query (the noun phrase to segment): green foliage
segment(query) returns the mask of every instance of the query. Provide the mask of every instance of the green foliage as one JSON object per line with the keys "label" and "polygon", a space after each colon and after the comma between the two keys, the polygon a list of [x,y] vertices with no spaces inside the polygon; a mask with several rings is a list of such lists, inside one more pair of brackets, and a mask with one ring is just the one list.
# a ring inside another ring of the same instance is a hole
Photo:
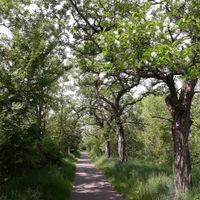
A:
{"label": "green foliage", "polygon": [[83,138],[83,143],[86,147],[88,152],[89,150],[91,157],[96,157],[96,156],[98,157],[103,155],[104,149],[104,143],[105,139],[103,138],[102,131],[100,130],[95,129],[90,133],[86,133],[88,134],[84,137]]}
{"label": "green foliage", "polygon": [[[64,43],[62,36],[64,29],[60,28],[64,26],[59,19],[51,13],[59,14],[57,10],[52,7],[48,12],[45,12],[43,2],[35,1],[35,6],[42,6],[33,14],[28,8],[32,1],[1,1],[3,13],[0,20],[7,29],[8,35],[0,35],[1,56],[0,69],[0,151],[2,152],[0,156],[0,171],[1,181],[5,178],[15,175],[25,168],[33,168],[40,167],[50,161],[61,160],[61,155],[54,141],[51,141],[44,136],[46,129],[45,127],[47,114],[52,104],[54,97],[53,91],[58,79],[63,73],[66,67],[63,63],[65,56],[63,53]],[[54,23],[58,23],[59,28],[54,27]]]}
{"label": "green foliage", "polygon": [[200,110],[199,104],[200,106],[200,95],[196,95],[194,99],[194,101],[192,107],[192,117],[193,123],[191,129],[191,134],[189,139],[189,143],[191,150],[191,156],[192,162],[194,165],[194,166],[199,164],[200,158],[200,145],[199,147],[200,141],[200,120],[199,116]]}
{"label": "green foliage", "polygon": [[144,124],[143,131],[139,132],[141,133],[137,136],[139,140],[143,145],[143,148],[140,155],[144,158],[151,159],[151,158],[155,159],[159,162],[166,162],[171,163],[172,159],[171,156],[172,152],[171,137],[171,117],[169,112],[166,107],[163,96],[158,96],[150,95],[143,100],[140,105],[141,113],[141,117],[143,120]]}
{"label": "green foliage", "polygon": [[129,160],[128,162],[118,166],[117,162],[114,158],[110,161],[106,161],[103,157],[96,162],[97,167],[101,169],[112,184],[123,196],[127,200],[146,200],[161,199],[161,196],[166,196],[170,195],[173,191],[172,190],[172,183],[171,179],[169,175],[171,172],[170,168],[164,166],[160,166],[148,161],[133,160]]}
{"label": "green foliage", "polygon": [[[193,178],[193,188],[188,193],[176,198],[174,196],[173,181],[172,177],[171,164],[172,160],[171,159],[172,150],[170,134],[170,130],[171,126],[169,113],[164,105],[163,96],[156,96],[150,95],[142,100],[135,108],[134,112],[129,111],[126,116],[134,119],[131,125],[126,125],[126,130],[127,152],[129,152],[128,161],[121,165],[113,158],[107,161],[104,157],[99,158],[100,154],[98,155],[95,150],[91,150],[90,153],[97,166],[101,169],[112,184],[127,200],[147,200],[151,199],[166,200],[188,200],[199,199],[199,166],[199,103],[199,95],[196,96],[193,105],[192,113],[193,123],[190,139],[191,154],[193,166],[192,172]],[[101,146],[104,142],[96,143],[101,141],[97,136],[94,138],[90,137],[90,143],[93,144],[92,148],[96,149],[94,145]],[[142,127],[137,126],[137,130],[134,130],[134,122]],[[139,115],[139,118],[135,116]]]}
{"label": "green foliage", "polygon": [[[168,163],[168,164],[172,162],[171,153],[172,155],[171,134],[171,123],[170,114],[165,105],[163,96],[157,96],[151,95],[145,98],[131,109],[127,110],[123,118],[124,121],[125,131],[126,151],[128,160],[130,158],[136,157],[149,160],[149,159],[153,159],[161,163]],[[101,155],[104,150],[104,145],[105,139],[103,136],[108,130],[94,128],[94,130],[87,134],[84,139],[86,146],[90,146],[89,150],[91,153],[91,155]],[[111,154],[116,156],[117,150],[117,142],[116,137],[112,131],[109,135],[109,139],[111,144]]]}
{"label": "green foliage", "polygon": [[16,120],[16,124],[12,122],[15,119],[11,118],[10,126],[5,116],[3,121],[0,133],[0,137],[1,141],[0,146],[1,153],[0,158],[1,162],[0,163],[1,171],[0,175],[6,179],[11,176],[15,175],[21,172],[25,168],[37,168],[52,162],[52,163],[57,162],[61,162],[63,155],[61,149],[54,141],[47,137],[40,139],[34,137],[38,136],[33,132],[34,128],[28,126],[31,124],[25,124],[29,121],[23,116],[20,122],[17,123],[17,120],[20,120],[18,116]]}
{"label": "green foliage", "polygon": [[[46,163],[53,162],[51,163],[59,162],[61,161],[64,156],[63,156],[62,152],[62,148],[54,141],[49,137],[48,138],[47,136],[43,138],[40,144],[40,147],[45,160],[46,160]],[[44,160],[43,161],[44,163]]]}
{"label": "green foliage", "polygon": [[188,193],[176,198],[174,195],[173,182],[171,175],[171,166],[164,164],[157,164],[152,161],[137,160],[135,159],[129,161],[121,165],[117,164],[117,159],[106,160],[104,157],[96,157],[95,162],[97,167],[102,170],[105,175],[114,187],[121,193],[125,200],[155,200],[153,199],[160,200],[198,200],[199,198],[200,187],[199,182],[199,175],[198,168],[199,166],[195,168],[193,174],[196,180],[194,182],[193,189]]}
{"label": "green foliage", "polygon": [[[132,88],[144,78],[154,78],[166,84],[168,78],[176,79],[178,75],[187,78],[199,77],[200,68],[199,61],[199,36],[200,30],[198,1],[174,1],[170,0],[161,2],[154,6],[155,1],[128,1],[88,0],[78,3],[80,1],[34,1],[37,10],[31,11],[30,7],[33,1],[29,0],[16,1],[12,0],[0,0],[0,27],[5,27],[10,34],[0,34],[0,166],[0,185],[3,184],[3,191],[1,199],[64,199],[68,196],[74,171],[74,167],[69,159],[67,165],[62,163],[63,156],[68,150],[77,151],[81,140],[82,125],[79,121],[81,115],[74,103],[69,102],[65,94],[64,80],[59,79],[69,67],[66,63],[68,40],[68,14],[70,9],[77,25],[73,25],[72,31],[75,41],[73,47],[76,51],[75,63],[78,67],[77,71],[81,94],[77,104],[84,99],[82,103],[83,107],[87,107],[94,102],[99,104],[101,110],[105,109],[104,115],[106,115],[100,129],[86,127],[83,147],[87,147],[93,157],[100,156],[104,153],[105,138],[111,142],[111,155],[117,155],[116,137],[113,130],[102,128],[108,119],[111,124],[110,129],[114,128],[112,120],[114,112],[120,114],[124,127],[128,161],[125,165],[118,165],[113,159],[111,162],[103,161],[99,163],[116,188],[125,195],[126,199],[171,199],[173,193],[170,175],[171,171],[160,165],[154,165],[149,160],[168,165],[171,161],[172,147],[170,134],[171,124],[169,114],[164,103],[164,96],[149,96],[136,106],[130,107],[133,99]],[[192,133],[189,138],[194,174],[198,177],[194,178],[194,189],[184,199],[198,199],[199,182],[197,168],[200,160],[199,111],[200,96],[196,96],[192,112],[193,120]],[[140,157],[139,161],[132,161],[132,157]],[[179,91],[174,88],[174,92],[179,98]],[[65,174],[65,169],[69,170],[69,174]],[[88,119],[88,112],[84,113]],[[56,167],[51,163],[57,163]]]}
{"label": "green foliage", "polygon": [[34,132],[35,130],[34,118],[32,117],[30,113],[28,113],[21,115],[19,109],[18,113],[17,111],[12,113],[2,112],[0,116],[0,151],[2,152],[0,156],[0,167],[1,171],[0,176],[6,176],[10,174],[16,173],[18,169],[25,165],[28,166],[32,163],[29,159],[35,142],[33,141],[37,138],[37,134]]}
{"label": "green foliage", "polygon": [[[75,153],[79,148],[79,145],[81,141],[82,136],[81,135],[80,124],[79,126],[78,119],[70,112],[72,111],[64,110],[64,111],[61,115],[61,112],[59,111],[51,116],[47,121],[47,133],[50,138],[59,145],[62,150],[64,154],[67,154],[68,148]],[[62,119],[61,117],[62,114]]]}
{"label": "green foliage", "polygon": [[3,186],[3,191],[0,195],[0,199],[7,200],[16,200],[14,199],[21,200],[52,200],[59,199],[57,200],[69,199],[70,194],[72,186],[72,182],[74,177],[75,171],[75,166],[74,162],[77,160],[73,157],[68,157],[63,162],[58,165],[49,165],[44,168],[37,170],[28,170],[19,175],[14,177],[7,181],[6,185]]}
{"label": "green foliage", "polygon": [[[129,16],[123,16],[121,12],[117,18],[117,19],[110,14],[109,17],[111,22],[113,19],[117,22],[114,27],[108,31],[100,32],[96,37],[102,50],[100,55],[101,59],[97,60],[96,66],[108,70],[112,69],[120,70],[128,68],[132,70],[137,69],[143,70],[154,73],[167,74],[173,74],[174,71],[177,74],[184,75],[188,77],[198,77],[199,73],[199,64],[195,58],[198,53],[199,45],[198,39],[199,37],[199,19],[196,15],[198,8],[196,1],[186,1],[183,6],[178,7],[178,1],[168,1],[160,2],[159,6],[155,7],[154,3],[139,1],[135,4],[135,9],[132,8]],[[194,61],[192,65],[192,60]]]}

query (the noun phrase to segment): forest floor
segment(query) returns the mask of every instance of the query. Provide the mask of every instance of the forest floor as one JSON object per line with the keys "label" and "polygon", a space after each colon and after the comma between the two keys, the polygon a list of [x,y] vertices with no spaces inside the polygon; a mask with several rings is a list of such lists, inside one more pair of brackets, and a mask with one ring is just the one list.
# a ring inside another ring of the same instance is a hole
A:
{"label": "forest floor", "polygon": [[103,200],[101,199],[108,200],[123,200],[121,196],[113,189],[104,176],[99,170],[97,170],[95,166],[91,162],[87,154],[88,153],[81,153],[81,156],[77,164],[77,169],[72,192],[71,196],[71,200]]}

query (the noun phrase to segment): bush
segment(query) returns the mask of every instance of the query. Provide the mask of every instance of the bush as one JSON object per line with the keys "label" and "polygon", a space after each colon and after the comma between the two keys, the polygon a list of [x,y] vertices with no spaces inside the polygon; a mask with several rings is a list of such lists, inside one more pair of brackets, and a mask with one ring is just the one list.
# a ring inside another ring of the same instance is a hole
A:
{"label": "bush", "polygon": [[30,158],[29,154],[32,154],[34,145],[37,137],[38,132],[35,128],[34,120],[31,115],[27,114],[21,115],[17,112],[10,113],[2,112],[0,115],[0,153],[1,151],[0,158],[0,176],[2,177],[6,177],[11,176],[15,174],[20,170],[31,163],[26,160]]}
{"label": "bush", "polygon": [[47,163],[50,162],[60,162],[64,156],[61,150],[61,149],[56,142],[54,142],[51,138],[46,136],[46,137],[43,138],[40,144],[41,146],[41,150],[43,154],[44,158]]}
{"label": "bush", "polygon": [[73,157],[65,158],[62,163],[56,164],[50,164],[40,169],[31,169],[24,171],[24,173],[16,176],[8,180],[0,189],[1,190],[0,197],[1,200],[59,200],[68,200],[69,198],[72,186],[72,182],[74,177],[75,171],[75,166],[74,162],[77,160]]}
{"label": "bush", "polygon": [[21,173],[25,169],[35,168],[39,168],[43,165],[45,165],[51,162],[58,162],[62,160],[63,156],[59,147],[55,142],[48,137],[41,138],[39,135],[39,131],[37,127],[33,118],[28,114],[23,116],[16,114],[0,113],[0,153],[1,151],[0,158],[0,182],[3,182],[9,178],[15,175]]}

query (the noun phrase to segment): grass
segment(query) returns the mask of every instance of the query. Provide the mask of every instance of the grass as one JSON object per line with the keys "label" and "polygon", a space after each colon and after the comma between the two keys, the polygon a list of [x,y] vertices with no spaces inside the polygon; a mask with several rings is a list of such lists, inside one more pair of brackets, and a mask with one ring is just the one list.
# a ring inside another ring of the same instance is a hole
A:
{"label": "grass", "polygon": [[138,160],[130,160],[123,164],[119,164],[116,159],[113,158],[108,161],[103,157],[95,160],[95,163],[98,168],[103,171],[103,172],[108,179],[118,192],[121,193],[125,200],[172,200],[176,199],[181,200],[200,200],[200,173],[197,166],[193,171],[193,184],[194,182],[193,188],[188,194],[181,197],[175,198],[174,195],[171,166],[169,166],[156,164],[152,162],[148,161]]}
{"label": "grass", "polygon": [[12,179],[7,182],[3,189],[3,192],[1,192],[0,199],[3,200],[69,200],[73,180],[75,172],[75,166],[76,158],[72,156],[63,160],[62,164],[56,165],[51,164],[39,170],[28,170],[22,174],[12,178]]}

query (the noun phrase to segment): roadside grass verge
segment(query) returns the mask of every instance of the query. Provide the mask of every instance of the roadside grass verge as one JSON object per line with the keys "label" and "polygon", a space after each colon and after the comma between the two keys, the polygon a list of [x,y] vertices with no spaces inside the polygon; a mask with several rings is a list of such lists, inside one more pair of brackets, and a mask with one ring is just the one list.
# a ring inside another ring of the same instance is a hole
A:
{"label": "roadside grass verge", "polygon": [[103,157],[93,160],[98,168],[103,172],[110,182],[119,193],[121,193],[125,200],[186,200],[200,200],[200,173],[198,168],[193,169],[193,189],[187,194],[183,196],[175,197],[174,194],[171,167],[166,165],[161,165],[148,161],[133,159],[135,160],[129,160],[128,162],[121,164],[114,158],[107,160]]}
{"label": "roadside grass verge", "polygon": [[36,169],[26,170],[24,173],[14,177],[5,184],[1,189],[0,199],[3,200],[68,200],[71,192],[72,184],[74,178],[75,170],[76,157],[72,156],[66,158],[59,164],[50,164],[40,169]]}

